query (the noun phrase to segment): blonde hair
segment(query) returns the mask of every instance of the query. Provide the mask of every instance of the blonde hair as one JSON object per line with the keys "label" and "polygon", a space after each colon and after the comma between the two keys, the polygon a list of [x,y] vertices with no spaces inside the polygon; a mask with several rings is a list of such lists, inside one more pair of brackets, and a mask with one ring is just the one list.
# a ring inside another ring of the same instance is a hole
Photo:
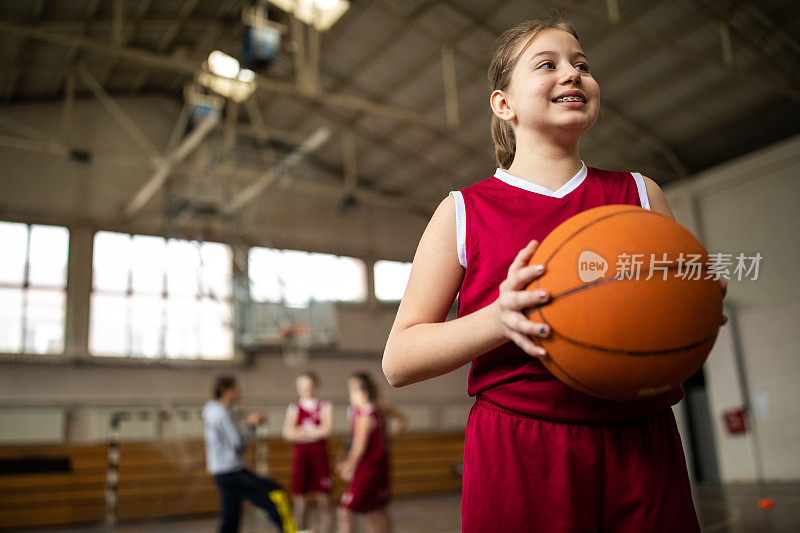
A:
{"label": "blonde hair", "polygon": [[[549,15],[541,20],[530,20],[517,25],[506,31],[495,41],[494,51],[488,71],[488,77],[490,93],[496,90],[507,90],[511,80],[511,74],[516,63],[533,39],[542,31],[548,29],[559,29],[569,33],[579,40],[575,27],[556,13]],[[491,121],[491,133],[494,144],[497,163],[500,168],[507,169],[513,161],[516,149],[516,142],[514,133],[510,124],[493,114]],[[524,40],[528,41],[517,52],[518,44]]]}

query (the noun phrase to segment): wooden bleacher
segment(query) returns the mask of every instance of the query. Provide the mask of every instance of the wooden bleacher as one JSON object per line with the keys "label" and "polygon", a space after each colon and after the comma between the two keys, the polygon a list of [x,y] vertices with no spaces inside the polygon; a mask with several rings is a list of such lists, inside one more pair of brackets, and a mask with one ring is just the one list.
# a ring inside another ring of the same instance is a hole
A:
{"label": "wooden bleacher", "polygon": [[[50,526],[103,522],[105,502],[104,494],[107,450],[106,445],[53,445],[49,446],[0,446],[0,459],[12,459],[32,456],[69,458],[73,469],[67,473],[43,473],[0,476],[0,529]],[[218,495],[212,479],[205,471],[204,445],[202,441],[125,442],[120,444],[117,517],[119,521],[211,514],[218,512]],[[391,447],[392,494],[396,496],[460,492],[461,480],[455,469],[462,462],[464,432],[447,433],[412,433],[396,436]],[[291,468],[291,445],[278,439],[270,439],[257,445],[268,446],[269,475],[288,487]],[[342,444],[340,436],[328,441],[332,467]],[[346,485],[335,475],[333,497],[338,500]],[[249,447],[246,458],[251,468],[256,469],[256,446]]]}
{"label": "wooden bleacher", "polygon": [[34,445],[30,446],[0,446],[0,459],[11,460],[34,456],[41,457],[68,457],[72,467],[71,472],[8,475],[0,476],[0,528],[17,528],[35,526],[51,526],[95,522],[102,522],[104,515],[104,493],[106,470],[106,455],[107,449],[105,445]]}

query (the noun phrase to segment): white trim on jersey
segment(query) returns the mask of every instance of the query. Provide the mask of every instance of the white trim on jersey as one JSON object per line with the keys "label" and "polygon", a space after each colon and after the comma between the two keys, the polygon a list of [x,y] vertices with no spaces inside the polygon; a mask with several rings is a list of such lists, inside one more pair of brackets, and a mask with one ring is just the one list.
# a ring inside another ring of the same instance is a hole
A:
{"label": "white trim on jersey", "polygon": [[307,411],[315,411],[322,401],[317,398],[299,398],[297,403]]}
{"label": "white trim on jersey", "polygon": [[462,193],[459,191],[451,191],[450,193],[454,198],[456,210],[457,238],[457,247],[458,259],[461,266],[466,269],[467,268],[466,245],[466,218],[465,205]]}
{"label": "white trim on jersey", "polygon": [[650,210],[649,198],[648,195],[645,182],[643,177],[640,173],[636,172],[631,172],[632,177],[634,178],[637,187],[641,205],[645,209]]}
{"label": "white trim on jersey", "polygon": [[545,187],[517,177],[510,175],[506,170],[499,168],[496,169],[494,177],[512,186],[531,192],[555,198],[562,198],[576,189],[584,180],[588,173],[585,163],[581,161],[582,167],[570,180],[557,190],[553,191]]}

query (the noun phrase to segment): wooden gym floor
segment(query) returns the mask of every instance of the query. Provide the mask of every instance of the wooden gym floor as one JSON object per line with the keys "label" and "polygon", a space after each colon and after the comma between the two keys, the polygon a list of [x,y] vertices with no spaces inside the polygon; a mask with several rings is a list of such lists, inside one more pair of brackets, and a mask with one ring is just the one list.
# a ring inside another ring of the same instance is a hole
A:
{"label": "wooden gym floor", "polygon": [[[800,531],[800,484],[769,484],[760,489],[754,485],[736,485],[723,488],[695,487],[694,494],[703,533],[776,533]],[[456,495],[439,496],[404,498],[395,500],[390,507],[394,533],[460,533],[460,497]],[[216,519],[212,517],[191,519],[121,524],[114,529],[115,533],[195,533],[212,532],[216,530]],[[273,530],[262,512],[249,508],[243,516],[241,533],[269,532]],[[102,533],[107,531],[101,526],[85,527],[51,530],[58,533]],[[774,505],[770,510],[759,510],[759,500],[764,497],[772,498]]]}

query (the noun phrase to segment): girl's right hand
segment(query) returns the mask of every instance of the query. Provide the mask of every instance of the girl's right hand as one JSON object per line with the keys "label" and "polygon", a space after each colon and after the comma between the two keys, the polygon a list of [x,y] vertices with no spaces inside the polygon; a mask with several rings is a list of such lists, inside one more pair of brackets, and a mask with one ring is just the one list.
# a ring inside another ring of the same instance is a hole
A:
{"label": "girl's right hand", "polygon": [[549,327],[545,324],[532,322],[524,315],[523,310],[539,307],[549,301],[551,295],[544,289],[529,291],[524,290],[530,283],[544,273],[544,265],[527,265],[538,244],[534,239],[519,252],[509,268],[507,278],[499,285],[499,295],[495,303],[498,317],[504,335],[516,344],[528,354],[535,357],[542,357],[546,355],[544,348],[536,345],[530,337],[534,337],[546,338],[550,333]]}

